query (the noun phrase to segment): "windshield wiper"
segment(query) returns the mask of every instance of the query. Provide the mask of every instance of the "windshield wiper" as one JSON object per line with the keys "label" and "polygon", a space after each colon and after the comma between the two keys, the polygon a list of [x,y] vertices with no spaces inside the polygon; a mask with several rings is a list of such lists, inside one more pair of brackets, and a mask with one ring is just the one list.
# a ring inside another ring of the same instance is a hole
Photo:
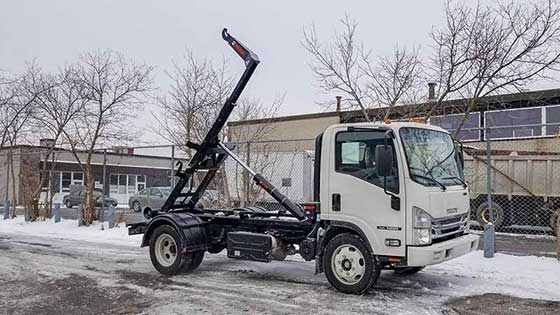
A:
{"label": "windshield wiper", "polygon": [[431,176],[433,170],[437,167],[439,167],[446,161],[451,157],[453,156],[456,151],[453,149],[450,153],[449,155],[448,155],[442,160],[435,165],[430,168],[427,173],[428,174]]}
{"label": "windshield wiper", "polygon": [[467,183],[463,180],[460,178],[456,176],[453,176],[449,177],[441,178],[445,180],[447,179],[453,179],[458,181],[462,184],[464,188],[467,188]]}
{"label": "windshield wiper", "polygon": [[439,186],[442,190],[443,191],[445,191],[447,187],[440,182],[435,179],[435,178],[422,175],[413,173],[411,173],[412,176],[425,179],[430,181],[434,183]]}

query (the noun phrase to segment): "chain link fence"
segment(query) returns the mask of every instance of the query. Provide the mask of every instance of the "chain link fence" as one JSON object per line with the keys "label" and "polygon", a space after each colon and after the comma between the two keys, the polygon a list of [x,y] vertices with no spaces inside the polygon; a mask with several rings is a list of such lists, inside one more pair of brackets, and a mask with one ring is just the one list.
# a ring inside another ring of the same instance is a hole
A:
{"label": "chain link fence", "polygon": [[[518,133],[518,137],[508,138],[495,138],[491,136],[490,151],[486,151],[486,142],[474,139],[464,141],[465,163],[464,174],[469,185],[471,227],[474,231],[481,230],[492,214],[498,235],[517,237],[509,240],[508,246],[519,250],[551,256],[555,255],[556,228],[560,209],[560,139],[557,135],[533,136]],[[177,162],[187,163],[189,155],[178,147],[163,145],[160,146],[118,147],[98,151],[91,157],[97,207],[112,205],[123,212],[136,216],[136,220],[141,220],[141,210],[147,206],[157,208],[162,206],[176,179]],[[16,196],[15,204],[22,206],[29,193],[38,185],[42,185],[39,198],[42,204],[61,203],[64,209],[76,209],[84,200],[83,189],[74,188],[86,185],[86,177],[71,151],[60,150],[45,160],[44,149],[37,147],[19,147],[11,154],[17,162],[13,164],[17,174],[13,177],[4,174],[0,181],[0,200],[12,200],[15,188]],[[314,161],[315,139],[292,139],[277,141],[261,141],[230,143],[235,146],[234,151],[245,163],[265,177],[285,195],[296,203],[313,201]],[[232,159],[227,159],[200,202],[205,207],[259,206],[269,210],[277,210],[282,207],[254,183],[247,172]],[[492,208],[488,208],[487,171],[488,160],[490,165]],[[472,133],[498,134],[497,128],[490,130],[471,128],[464,131]],[[0,155],[0,166],[6,168],[6,155],[4,151]],[[542,247],[536,251],[531,248],[536,240],[542,242]],[[495,249],[501,251],[499,239]],[[532,245],[528,245],[526,239],[532,239]],[[201,180],[203,173],[194,180]],[[540,124],[538,128],[550,128]],[[86,160],[80,152],[81,161]]]}

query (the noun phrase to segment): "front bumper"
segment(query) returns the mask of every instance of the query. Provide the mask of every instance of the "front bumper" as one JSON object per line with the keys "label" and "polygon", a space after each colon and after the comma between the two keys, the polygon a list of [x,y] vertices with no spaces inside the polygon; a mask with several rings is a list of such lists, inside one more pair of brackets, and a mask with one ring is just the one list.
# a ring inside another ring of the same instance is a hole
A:
{"label": "front bumper", "polygon": [[468,234],[453,239],[428,246],[409,246],[407,249],[407,265],[413,267],[418,267],[436,264],[462,256],[477,249],[480,236],[472,234]]}

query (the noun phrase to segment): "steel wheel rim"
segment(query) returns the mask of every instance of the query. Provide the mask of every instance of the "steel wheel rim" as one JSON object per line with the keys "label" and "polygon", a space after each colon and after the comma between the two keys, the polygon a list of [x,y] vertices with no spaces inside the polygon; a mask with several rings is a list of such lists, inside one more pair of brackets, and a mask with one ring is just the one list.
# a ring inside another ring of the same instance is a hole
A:
{"label": "steel wheel rim", "polygon": [[[490,210],[489,208],[485,208],[481,213],[481,215],[482,221],[486,224],[491,223],[490,219]],[[498,221],[499,215],[497,210],[495,209],[497,208],[493,208],[492,211],[494,215],[494,222],[491,222],[493,223]]]}
{"label": "steel wheel rim", "polygon": [[133,210],[138,211],[140,210],[140,206],[138,202],[134,202],[133,206]]}
{"label": "steel wheel rim", "polygon": [[168,234],[163,233],[156,239],[155,248],[155,254],[156,258],[160,264],[164,267],[168,267],[174,264],[174,263],[177,258],[177,247],[175,242],[173,238]]}
{"label": "steel wheel rim", "polygon": [[336,279],[346,285],[353,285],[359,282],[363,277],[365,273],[365,258],[361,251],[353,245],[345,244],[337,247],[331,259],[331,266]]}

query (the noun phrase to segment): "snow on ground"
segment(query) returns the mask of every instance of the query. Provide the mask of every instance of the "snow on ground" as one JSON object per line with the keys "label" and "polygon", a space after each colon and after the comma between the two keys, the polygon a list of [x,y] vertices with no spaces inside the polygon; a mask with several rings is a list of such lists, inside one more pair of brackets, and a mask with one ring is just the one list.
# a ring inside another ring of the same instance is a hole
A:
{"label": "snow on ground", "polygon": [[[119,224],[119,227],[109,229],[107,223],[94,222],[92,225],[79,227],[77,220],[62,220],[56,224],[52,218],[44,221],[26,222],[22,216],[13,219],[5,220],[0,221],[0,233],[23,234],[37,236],[46,236],[54,238],[60,238],[72,240],[90,241],[94,242],[127,245],[139,246],[142,236],[140,235],[128,236],[128,231],[124,224]],[[103,225],[103,231],[101,228]]]}
{"label": "snow on ground", "polygon": [[[407,277],[396,276],[391,271],[383,272],[379,281],[372,290],[376,296],[361,299],[337,295],[330,289],[323,275],[315,276],[313,263],[303,261],[299,256],[289,257],[287,262],[273,262],[269,264],[228,260],[224,254],[207,255],[200,270],[188,276],[175,277],[173,281],[188,281],[189,285],[204,286],[212,284],[220,287],[241,285],[249,292],[262,292],[268,287],[271,291],[271,296],[286,292],[288,295],[293,286],[302,286],[303,290],[310,290],[306,295],[307,303],[313,303],[327,299],[340,299],[340,302],[349,301],[365,310],[381,307],[385,303],[401,303],[397,310],[402,311],[420,300],[426,308],[433,302],[440,305],[450,298],[488,293],[498,293],[527,298],[533,298],[560,301],[560,262],[553,258],[498,254],[492,259],[484,258],[482,251],[477,251],[460,258],[427,268],[418,274]],[[141,235],[127,236],[127,230],[122,224],[120,228],[108,229],[106,222],[102,231],[99,223],[86,227],[79,227],[76,220],[65,220],[59,223],[48,221],[28,223],[21,218],[0,221],[0,234],[40,237],[46,241],[49,237],[66,241],[86,241],[94,243],[107,243],[120,246],[111,253],[122,252],[122,256],[133,254],[138,260],[130,270],[134,272],[141,271],[159,279],[157,274],[149,265],[149,259],[145,250],[141,251],[139,247]],[[184,304],[179,294],[175,301],[178,307]],[[293,301],[297,304],[304,301]]]}
{"label": "snow on ground", "polygon": [[462,296],[487,293],[499,293],[528,298],[544,299],[560,301],[560,263],[557,259],[545,257],[504,255],[497,253],[494,258],[483,258],[483,251],[477,251],[462,257],[441,264],[428,267],[425,272],[437,276],[450,279],[449,286],[447,293],[454,296]]}

